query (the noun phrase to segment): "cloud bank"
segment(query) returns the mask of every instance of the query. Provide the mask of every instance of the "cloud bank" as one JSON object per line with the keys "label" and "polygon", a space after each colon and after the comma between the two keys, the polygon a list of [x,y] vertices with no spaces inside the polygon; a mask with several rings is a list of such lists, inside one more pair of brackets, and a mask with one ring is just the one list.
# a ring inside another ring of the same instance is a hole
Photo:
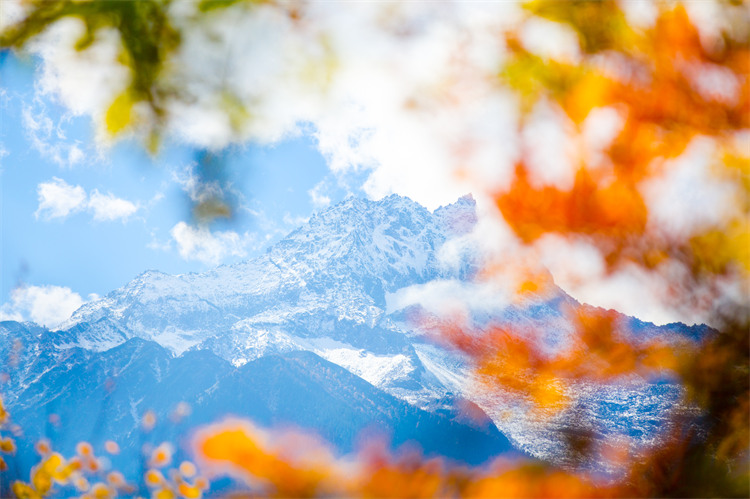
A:
{"label": "cloud bank", "polygon": [[246,247],[248,235],[242,236],[233,231],[221,231],[211,232],[206,226],[191,226],[184,222],[179,222],[171,229],[170,233],[177,246],[180,256],[186,260],[196,260],[208,265],[216,265],[222,262],[226,257],[242,257],[246,255]]}
{"label": "cloud bank", "polygon": [[95,188],[88,196],[84,188],[79,185],[72,186],[60,178],[53,177],[51,181],[40,183],[37,187],[38,207],[34,214],[35,218],[47,220],[64,219],[73,214],[84,211],[89,211],[95,221],[105,221],[126,220],[138,211],[139,207],[135,204],[122,198],[118,198],[110,193],[102,194]]}
{"label": "cloud bank", "polygon": [[73,292],[70,288],[50,285],[42,286],[23,286],[15,288],[11,293],[10,301],[0,306],[0,320],[31,321],[49,328],[53,328],[69,318],[73,312],[83,305],[84,301],[78,293]]}
{"label": "cloud bank", "polygon": [[42,218],[48,220],[59,218],[65,218],[73,213],[81,211],[86,208],[87,196],[85,190],[80,186],[71,186],[63,180],[54,176],[51,181],[38,184],[37,191],[39,205],[34,215],[37,219]]}

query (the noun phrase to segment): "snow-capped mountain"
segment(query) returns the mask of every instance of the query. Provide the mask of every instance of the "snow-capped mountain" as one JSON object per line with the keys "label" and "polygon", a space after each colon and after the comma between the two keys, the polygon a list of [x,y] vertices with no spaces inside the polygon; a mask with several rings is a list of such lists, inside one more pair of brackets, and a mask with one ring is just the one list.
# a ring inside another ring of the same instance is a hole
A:
{"label": "snow-capped mountain", "polygon": [[[171,275],[149,270],[101,299],[85,304],[57,331],[11,322],[0,324],[0,357],[16,360],[8,364],[9,381],[3,389],[10,410],[30,435],[51,435],[67,446],[80,438],[92,439],[90,428],[135,444],[140,414],[152,408],[164,419],[181,400],[195,407],[190,424],[199,424],[226,412],[253,417],[264,423],[288,422],[317,430],[341,449],[351,449],[357,433],[372,423],[392,433],[395,443],[415,439],[426,450],[477,463],[510,448],[506,436],[515,447],[541,459],[564,460],[568,446],[570,412],[547,422],[536,421],[521,404],[507,396],[489,397],[474,394],[465,357],[437,345],[404,318],[408,315],[392,299],[407,290],[430,285],[446,290],[469,283],[480,262],[471,251],[448,263],[439,256],[445,244],[472,231],[476,222],[475,205],[470,195],[432,212],[406,198],[393,195],[376,202],[351,198],[316,215],[258,258],[199,274]],[[570,410],[586,432],[622,434],[641,443],[657,441],[671,413],[689,410],[679,405],[681,389],[675,384],[630,378],[626,383],[578,387]],[[576,302],[561,290],[551,297],[530,296],[526,301],[483,311],[486,320],[528,322],[546,338],[563,338],[570,326],[563,319],[562,306]],[[53,413],[74,419],[72,408],[83,406],[97,414],[86,431],[50,427],[40,414]],[[681,326],[664,328],[632,323],[653,335],[701,336],[703,330]],[[465,420],[458,409],[468,403],[489,416],[483,423]]]}
{"label": "snow-capped mountain", "polygon": [[173,276],[148,270],[122,288],[97,301],[85,304],[62,328],[76,333],[69,345],[103,351],[133,336],[154,341],[178,355],[190,349],[209,349],[237,367],[268,354],[302,350],[311,351],[392,394],[423,407],[450,391],[424,368],[419,352],[431,351],[429,345],[414,344],[412,332],[386,314],[386,296],[402,288],[456,275],[438,262],[436,251],[450,236],[471,230],[475,218],[473,201],[469,196],[433,213],[406,198],[393,195],[378,202],[352,198],[313,217],[257,259],[235,265],[222,266],[205,273]]}
{"label": "snow-capped mountain", "polygon": [[466,211],[469,225],[474,205],[469,197],[433,214],[408,199],[392,196],[377,203],[351,198],[336,206],[312,217],[307,224],[291,233],[260,258],[232,266],[222,266],[206,273],[173,276],[154,271],[147,271],[122,288],[111,293],[103,299],[83,305],[62,328],[84,323],[93,324],[105,317],[137,336],[155,340],[177,354],[217,335],[217,329],[231,329],[241,323],[248,327],[255,323],[281,323],[298,316],[324,314],[338,321],[346,321],[373,326],[381,321],[387,293],[415,283],[426,282],[440,275],[435,249],[442,245],[447,238],[444,212]]}

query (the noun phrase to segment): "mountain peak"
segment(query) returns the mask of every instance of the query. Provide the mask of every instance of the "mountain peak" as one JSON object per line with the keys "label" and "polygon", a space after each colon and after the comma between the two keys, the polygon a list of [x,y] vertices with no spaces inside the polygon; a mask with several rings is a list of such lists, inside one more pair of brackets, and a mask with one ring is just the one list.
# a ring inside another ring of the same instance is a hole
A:
{"label": "mountain peak", "polygon": [[467,205],[476,206],[476,202],[471,193],[467,193],[459,198],[457,201],[458,204],[462,204]]}
{"label": "mountain peak", "polygon": [[88,323],[86,336],[99,341],[99,328],[94,326],[103,316],[114,320],[120,330],[157,342],[176,352],[182,352],[215,335],[218,329],[235,327],[237,322],[253,316],[256,322],[267,316],[276,322],[281,309],[287,307],[285,314],[297,315],[304,310],[329,309],[336,319],[374,324],[385,306],[385,295],[403,287],[423,283],[442,275],[445,271],[437,261],[437,251],[456,231],[456,223],[464,228],[471,226],[474,209],[469,197],[433,213],[407,197],[393,194],[377,201],[351,197],[317,214],[270,248],[262,257],[232,265],[221,266],[201,274],[171,275],[152,270],[144,272],[128,284],[99,300],[84,304],[64,326],[70,328],[77,324]]}
{"label": "mountain peak", "polygon": [[407,197],[396,194],[391,194],[378,200],[372,200],[365,198],[349,195],[342,201],[314,215],[313,218],[320,217],[328,218],[332,215],[339,215],[344,213],[361,212],[365,212],[378,209],[395,210],[410,210],[427,211],[420,204]]}
{"label": "mountain peak", "polygon": [[461,236],[472,231],[477,222],[476,202],[470,193],[461,197],[454,203],[440,207],[434,211],[434,215],[440,219],[444,228],[449,235],[454,236]]}
{"label": "mountain peak", "polygon": [[351,197],[321,212],[269,249],[267,256],[283,267],[295,267],[298,276],[306,273],[305,282],[335,276],[344,281],[356,280],[368,280],[370,289],[378,289],[377,296],[382,298],[383,289],[392,289],[396,282],[421,282],[425,276],[435,274],[434,250],[445,242],[445,234],[440,219],[411,199],[397,195],[391,195],[376,201]]}

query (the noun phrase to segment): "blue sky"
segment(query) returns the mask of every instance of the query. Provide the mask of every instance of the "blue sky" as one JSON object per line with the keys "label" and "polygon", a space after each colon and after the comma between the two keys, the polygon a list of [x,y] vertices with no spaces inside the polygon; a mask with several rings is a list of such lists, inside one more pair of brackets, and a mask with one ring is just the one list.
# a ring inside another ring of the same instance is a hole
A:
{"label": "blue sky", "polygon": [[[428,4],[408,3],[394,10],[390,3],[363,3],[344,12],[333,3],[316,3],[304,26],[268,6],[200,17],[175,15],[182,29],[184,51],[174,53],[171,77],[190,84],[166,103],[166,134],[186,142],[167,144],[156,158],[150,158],[136,142],[121,139],[109,150],[101,150],[105,113],[127,84],[128,69],[121,64],[119,38],[103,34],[85,51],[75,49],[82,25],[68,18],[28,47],[37,58],[23,64],[8,52],[0,56],[0,176],[2,200],[0,318],[30,319],[48,324],[95,294],[104,295],[149,268],[175,274],[196,271],[254,256],[321,207],[352,194],[378,199],[392,193],[407,196],[431,210],[472,192],[482,224],[474,242],[502,261],[525,258],[549,269],[556,283],[580,301],[617,310],[654,322],[694,321],[701,312],[677,310],[663,291],[664,276],[628,268],[609,273],[599,249],[584,238],[568,239],[549,234],[532,245],[521,245],[495,208],[495,195],[510,187],[518,160],[525,152],[535,185],[569,189],[582,160],[601,158],[624,121],[615,107],[593,111],[579,127],[544,99],[523,119],[514,94],[498,84],[497,75],[507,56],[496,37],[524,19],[510,2],[458,2],[448,9],[434,9]],[[711,174],[712,145],[696,143],[682,159],[672,162],[643,192],[654,222],[688,231],[718,223],[736,211],[734,188]],[[581,56],[577,38],[554,23],[531,18],[523,21],[522,42],[527,49],[543,58],[575,61]],[[234,219],[204,227],[191,220],[191,200],[219,190],[236,204]],[[247,143],[220,156],[226,175],[209,184],[195,182],[201,147],[220,147],[237,140],[275,141],[273,146]],[[238,128],[224,110],[227,89],[249,115]]]}
{"label": "blue sky", "polygon": [[[87,116],[75,116],[35,88],[35,60],[22,60],[6,53],[0,67],[0,146],[4,156],[0,160],[2,243],[2,284],[0,303],[5,303],[7,313],[12,292],[21,285],[66,287],[86,300],[91,294],[102,295],[123,285],[147,268],[176,273],[201,271],[219,264],[250,258],[303,222],[312,212],[359,191],[331,174],[312,137],[304,134],[272,146],[247,145],[224,152],[220,159],[224,165],[220,186],[236,203],[232,220],[216,222],[202,230],[191,217],[191,192],[195,195],[196,166],[203,152],[176,143],[165,145],[156,157],[151,157],[133,140],[121,141],[106,151],[94,143],[91,119]],[[185,248],[191,237],[212,237],[217,246]]]}

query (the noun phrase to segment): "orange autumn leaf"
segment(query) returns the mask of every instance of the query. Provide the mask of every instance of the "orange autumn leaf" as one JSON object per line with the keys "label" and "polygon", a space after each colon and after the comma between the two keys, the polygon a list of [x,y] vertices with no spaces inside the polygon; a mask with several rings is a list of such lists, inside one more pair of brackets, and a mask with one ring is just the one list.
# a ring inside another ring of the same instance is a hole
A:
{"label": "orange autumn leaf", "polygon": [[581,124],[594,108],[607,106],[613,103],[613,91],[614,83],[607,77],[599,73],[593,71],[585,74],[564,96],[561,103],[563,108],[568,116],[577,124]]}
{"label": "orange autumn leaf", "polygon": [[606,487],[595,487],[575,474],[558,471],[551,471],[542,466],[525,465],[512,469],[500,471],[490,476],[480,477],[467,485],[464,497],[481,498],[571,498],[594,497],[608,497],[614,493]]}
{"label": "orange autumn leaf", "polygon": [[198,438],[197,448],[199,455],[209,461],[229,464],[246,473],[251,478],[257,478],[271,486],[276,494],[280,496],[309,497],[316,494],[333,472],[325,463],[318,462],[314,459],[308,462],[293,463],[263,446],[256,437],[253,429],[244,423],[229,423],[218,431],[208,431]]}
{"label": "orange autumn leaf", "polygon": [[362,497],[400,497],[421,498],[440,497],[446,494],[445,485],[445,472],[438,461],[427,461],[415,463],[390,463],[374,466],[363,473],[364,478],[357,482],[355,488],[352,492]]}
{"label": "orange autumn leaf", "polygon": [[[460,466],[438,457],[426,458],[414,450],[400,451],[393,455],[381,440],[369,441],[369,445],[351,457],[320,462],[315,466],[300,466],[300,462],[283,456],[288,450],[285,446],[274,448],[266,443],[274,439],[274,432],[253,427],[250,422],[235,421],[211,425],[200,430],[196,443],[196,452],[210,466],[220,466],[221,472],[227,472],[229,467],[241,469],[254,477],[279,485],[275,480],[283,475],[288,484],[286,488],[267,489],[253,492],[264,496],[305,497],[311,495],[372,498],[487,497],[528,497],[549,498],[582,497],[609,497],[629,494],[629,489],[595,484],[585,477],[568,472],[551,470],[538,464],[497,461],[487,466],[479,467]],[[332,480],[323,487],[312,485],[300,488],[292,485],[301,483],[314,467],[321,473],[328,473]],[[280,466],[279,460],[283,461],[288,467]],[[168,487],[159,491],[172,491]]]}
{"label": "orange autumn leaf", "polygon": [[631,335],[621,322],[616,312],[582,306],[564,308],[563,313],[573,328],[573,334],[566,340],[568,345],[555,352],[543,352],[530,332],[512,327],[490,327],[480,331],[474,330],[462,322],[437,323],[433,326],[436,339],[468,355],[479,387],[490,394],[502,387],[528,399],[535,407],[555,413],[567,407],[569,399],[568,390],[577,381],[608,382],[635,373],[647,377],[669,370],[676,371],[682,365],[684,353],[690,350],[687,345],[679,342],[668,344],[657,340],[641,341]]}
{"label": "orange autumn leaf", "polygon": [[9,419],[9,415],[4,406],[3,401],[1,395],[0,397],[0,425],[1,425],[5,424],[8,420]]}
{"label": "orange autumn leaf", "polygon": [[144,476],[144,480],[147,486],[151,488],[156,487],[160,485],[165,481],[164,477],[160,471],[152,469],[149,469]]}
{"label": "orange autumn leaf", "polygon": [[16,449],[14,441],[9,436],[4,438],[0,438],[0,453],[14,453]]}
{"label": "orange autumn leaf", "polygon": [[172,459],[173,452],[174,452],[171,444],[166,441],[155,448],[151,453],[149,461],[149,466],[153,468],[161,468],[166,466],[170,464]]}
{"label": "orange autumn leaf", "polygon": [[647,216],[646,206],[635,186],[626,182],[615,180],[605,185],[599,185],[586,170],[578,170],[572,189],[568,191],[550,186],[538,188],[532,185],[528,179],[529,174],[523,164],[516,167],[516,176],[510,189],[496,197],[497,205],[506,220],[520,238],[526,242],[532,242],[548,232],[586,234],[620,239],[644,232]]}

